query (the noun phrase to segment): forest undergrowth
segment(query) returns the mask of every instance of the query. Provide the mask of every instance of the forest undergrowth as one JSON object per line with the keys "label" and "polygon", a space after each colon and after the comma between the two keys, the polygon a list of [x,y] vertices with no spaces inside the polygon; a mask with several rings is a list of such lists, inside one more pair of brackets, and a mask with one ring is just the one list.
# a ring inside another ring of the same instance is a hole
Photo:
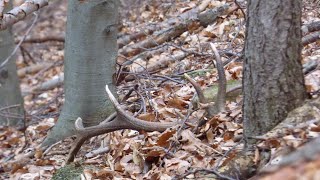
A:
{"label": "forest undergrowth", "polygon": [[[116,67],[117,71],[115,81],[120,102],[130,112],[140,119],[151,121],[169,122],[178,120],[184,122],[183,126],[173,127],[162,133],[127,130],[117,131],[92,138],[83,145],[75,160],[80,174],[86,178],[110,179],[114,178],[143,179],[196,179],[205,177],[209,178],[212,173],[219,177],[214,170],[230,162],[236,153],[243,148],[242,107],[242,98],[240,93],[227,98],[226,110],[209,119],[205,117],[205,108],[198,102],[194,86],[183,75],[187,74],[198,83],[208,99],[213,100],[217,93],[218,77],[212,49],[210,43],[214,44],[218,51],[224,64],[226,78],[230,87],[241,84],[243,52],[246,20],[246,1],[223,0],[219,1],[181,0],[133,0],[129,2],[121,1],[118,42],[119,54]],[[69,138],[52,146],[46,151],[40,151],[39,146],[57,120],[64,101],[63,78],[64,42],[67,4],[64,0],[54,2],[40,11],[39,17],[30,34],[25,34],[33,20],[32,16],[13,26],[16,42],[24,36],[27,37],[17,54],[17,64],[26,111],[25,123],[24,127],[14,128],[0,127],[0,179],[50,179],[57,170],[65,165],[65,160],[74,138]],[[277,139],[263,139],[257,148],[269,148],[273,158],[278,156],[279,149],[290,147],[291,151],[310,139],[319,136],[320,128],[318,122],[311,122],[305,126],[298,127]],[[306,39],[309,33],[304,33],[304,46],[302,54],[302,62],[304,66],[307,91],[315,94],[320,88],[320,40],[310,43]],[[303,0],[303,25],[320,21],[320,6],[314,2]],[[198,13],[192,9],[200,8],[203,12],[223,6],[228,6],[214,21],[205,26],[193,19]],[[189,23],[181,34],[169,33],[172,23],[179,24]],[[36,151],[34,157],[24,158],[29,151]],[[260,161],[258,155],[255,161]]]}

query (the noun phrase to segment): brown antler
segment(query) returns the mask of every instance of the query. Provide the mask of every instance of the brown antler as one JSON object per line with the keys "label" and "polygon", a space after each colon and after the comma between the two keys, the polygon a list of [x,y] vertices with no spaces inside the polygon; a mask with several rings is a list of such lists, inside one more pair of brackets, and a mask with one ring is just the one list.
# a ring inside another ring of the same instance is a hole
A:
{"label": "brown antler", "polygon": [[118,102],[109,89],[107,85],[106,86],[106,91],[117,112],[117,118],[121,120],[121,121],[125,121],[129,126],[129,129],[141,130],[150,131],[163,131],[172,126],[176,125],[176,123],[168,123],[150,122],[141,120],[129,115],[128,113],[123,110]]}
{"label": "brown antler", "polygon": [[106,91],[109,97],[115,108],[117,113],[114,113],[108,117],[105,121],[96,126],[87,127],[83,127],[82,119],[78,118],[75,123],[76,133],[77,138],[72,146],[67,159],[67,163],[73,162],[74,158],[84,142],[88,139],[95,136],[111,132],[122,129],[132,129],[136,130],[155,131],[163,131],[172,126],[177,125],[177,123],[169,123],[149,122],[138,119],[130,115],[122,109],[120,105],[109,89],[106,84]]}

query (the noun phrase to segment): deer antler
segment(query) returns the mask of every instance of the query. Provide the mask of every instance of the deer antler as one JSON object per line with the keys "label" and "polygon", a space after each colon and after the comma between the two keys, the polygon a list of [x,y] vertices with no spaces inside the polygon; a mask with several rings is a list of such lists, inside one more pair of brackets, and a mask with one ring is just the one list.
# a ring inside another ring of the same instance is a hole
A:
{"label": "deer antler", "polygon": [[74,158],[84,142],[88,139],[95,136],[111,132],[122,129],[132,129],[136,130],[155,131],[163,131],[170,127],[179,124],[177,123],[169,123],[149,122],[138,119],[130,115],[122,109],[120,105],[109,89],[107,84],[106,87],[106,91],[110,100],[115,108],[117,113],[114,113],[108,117],[108,118],[98,125],[89,127],[84,127],[81,118],[78,118],[75,123],[76,133],[77,138],[72,146],[67,159],[67,163],[73,162]]}
{"label": "deer antler", "polygon": [[129,115],[128,113],[123,110],[118,102],[109,89],[107,85],[106,86],[106,91],[117,112],[117,118],[129,124],[130,127],[128,128],[137,130],[154,131],[163,131],[170,127],[171,127],[177,124],[178,123],[166,123],[150,122],[141,120]]}

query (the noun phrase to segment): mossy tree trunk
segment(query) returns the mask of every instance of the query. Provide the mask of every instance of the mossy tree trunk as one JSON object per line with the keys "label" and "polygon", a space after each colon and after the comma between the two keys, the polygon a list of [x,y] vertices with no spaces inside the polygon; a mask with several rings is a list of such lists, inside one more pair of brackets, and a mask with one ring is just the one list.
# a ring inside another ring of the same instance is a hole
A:
{"label": "mossy tree trunk", "polygon": [[302,4],[301,0],[248,0],[248,13],[245,48],[244,74],[243,89],[244,95],[243,116],[245,137],[255,136],[263,134],[270,130],[283,120],[289,112],[300,105],[306,99],[306,93],[301,63],[301,32],[300,28],[301,24],[301,8]]}
{"label": "mossy tree trunk", "polygon": [[74,123],[77,118],[81,117],[85,126],[89,126],[96,125],[110,115],[114,110],[112,105],[108,99],[105,92],[105,86],[107,83],[109,87],[114,87],[112,84],[112,77],[114,73],[115,61],[117,57],[117,42],[118,4],[118,0],[97,0],[85,1],[69,0],[68,4],[67,27],[65,49],[65,82],[64,86],[65,94],[65,102],[59,118],[56,124],[42,145],[49,145],[74,134]]}
{"label": "mossy tree trunk", "polygon": [[[21,95],[19,79],[17,75],[15,60],[15,56],[12,56],[10,60],[2,67],[0,67],[0,125],[3,126],[16,126],[14,125],[22,126],[24,117],[24,106],[23,99]],[[13,37],[11,32],[11,28],[5,29],[7,30],[0,31],[0,65],[10,56],[13,51],[15,46]]]}

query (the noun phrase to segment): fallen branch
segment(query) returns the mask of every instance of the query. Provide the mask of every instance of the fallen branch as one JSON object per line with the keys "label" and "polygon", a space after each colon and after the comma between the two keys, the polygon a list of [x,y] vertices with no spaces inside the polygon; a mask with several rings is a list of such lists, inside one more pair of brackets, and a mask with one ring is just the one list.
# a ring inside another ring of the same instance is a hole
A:
{"label": "fallen branch", "polygon": [[320,31],[316,32],[315,32],[305,36],[302,38],[302,42],[303,46],[305,46],[309,44],[317,41],[320,40]]}
{"label": "fallen branch", "polygon": [[53,89],[59,86],[63,85],[64,79],[64,75],[65,74],[61,73],[60,74],[53,77],[47,81],[32,88],[30,89],[32,90],[23,90],[22,93],[23,96],[27,96],[27,95],[41,92]]}
{"label": "fallen branch", "polygon": [[317,60],[309,60],[307,63],[303,64],[303,72],[306,76],[307,75],[317,68],[319,64]]}
{"label": "fallen branch", "polygon": [[[145,67],[145,66],[140,65],[140,66],[131,70],[134,73],[143,73],[152,74],[157,72],[161,69],[168,67],[170,63],[184,59],[186,57],[192,53],[190,52],[185,52],[181,51],[183,52],[179,52],[173,55],[170,55],[160,58],[157,62]],[[151,51],[147,51],[140,54],[131,59],[129,59],[121,65],[123,65],[122,68],[124,65],[128,65],[134,63],[135,63],[136,60],[141,58],[144,59],[150,58],[152,55],[162,51],[164,49],[160,48],[162,49],[155,50],[150,52]],[[135,79],[135,76],[126,76],[125,79],[126,82],[131,81]],[[120,74],[124,72],[119,72],[117,77],[119,77]],[[119,83],[118,78],[117,81]]]}
{"label": "fallen branch", "polygon": [[[27,38],[22,42],[25,43],[42,43],[50,41],[63,42],[64,44],[65,40],[65,36],[61,35],[56,36],[52,36],[48,35],[50,36],[35,38]],[[15,43],[17,43],[21,40],[17,39],[16,38]]]}
{"label": "fallen branch", "polygon": [[22,68],[17,71],[19,77],[21,78],[25,76],[26,74],[30,74],[35,73],[47,67],[49,67],[53,65],[53,63],[49,63],[45,62],[46,63],[40,63],[29,66]]}
{"label": "fallen branch", "polygon": [[136,60],[141,59],[147,61],[147,59],[148,59],[154,56],[154,55],[163,53],[166,49],[165,47],[159,47],[161,48],[156,48],[153,50],[149,50],[141,53],[129,59],[120,55],[118,58],[119,58],[123,57],[122,58],[124,59],[117,62],[121,64],[121,66],[125,66],[129,65],[134,64]]}
{"label": "fallen branch", "polygon": [[48,0],[28,0],[21,5],[4,14],[3,17],[0,22],[0,30],[3,30],[21,20],[25,18],[30,14],[38,10],[43,7],[48,5]]}
{"label": "fallen branch", "polygon": [[188,28],[191,24],[194,25],[198,23],[199,21],[198,26],[206,26],[212,23],[220,16],[227,12],[229,5],[222,5],[224,6],[216,7],[218,8],[208,10],[202,13],[197,14],[195,18],[188,19],[184,21],[178,23],[178,24],[168,28],[156,33],[151,37],[138,43],[131,45],[125,47],[119,51],[119,54],[121,54],[125,56],[133,56],[138,54],[146,50],[146,49],[154,47],[164,43],[165,42],[173,38],[175,38],[179,36],[183,33],[188,30]]}
{"label": "fallen branch", "polygon": [[138,32],[128,35],[122,37],[117,40],[118,48],[121,48],[130,43],[131,41],[140,39],[144,37],[153,33],[153,32],[161,29],[161,26],[157,25],[152,25],[151,27],[147,27],[142,31]]}
{"label": "fallen branch", "polygon": [[[200,13],[206,9],[209,4],[210,4],[211,0],[203,0],[200,5],[190,10],[183,13],[176,17],[170,19],[166,21],[165,20],[165,24],[169,25],[173,25],[178,23],[180,22],[184,22],[188,20],[189,19],[197,18],[197,14]],[[162,24],[164,24],[163,22]]]}
{"label": "fallen branch", "polygon": [[303,34],[306,34],[312,32],[319,31],[320,29],[320,21],[315,21],[317,22],[312,22],[308,24],[304,25],[303,25],[301,29],[302,29]]}
{"label": "fallen branch", "polygon": [[64,79],[64,75],[65,74],[61,73],[60,74],[53,77],[49,80],[33,88],[32,91],[36,92],[37,91],[43,91],[50,90],[54,88],[63,84]]}
{"label": "fallen branch", "polygon": [[98,149],[94,150],[90,152],[85,155],[86,158],[91,158],[97,155],[109,152],[110,150],[110,148],[108,147],[101,147]]}
{"label": "fallen branch", "polygon": [[190,54],[192,54],[189,52],[179,52],[173,55],[164,57],[165,58],[160,58],[156,63],[152,64],[151,65],[144,68],[145,67],[140,67],[135,69],[134,72],[139,73],[141,73],[147,70],[149,72],[153,72],[158,70],[161,69],[168,67],[169,64],[173,62],[182,60]]}
{"label": "fallen branch", "polygon": [[135,40],[140,39],[148,35],[150,35],[156,31],[157,31],[163,28],[163,27],[167,27],[176,23],[180,21],[185,21],[188,19],[189,19],[196,14],[203,11],[209,4],[212,1],[210,0],[203,0],[200,5],[195,8],[192,9],[181,14],[177,17],[172,18],[160,23],[156,25],[152,25],[149,27],[144,28],[144,29],[139,32],[124,36],[118,39],[118,47],[121,48],[128,44],[132,41]]}
{"label": "fallen branch", "polygon": [[[190,171],[189,171],[186,173],[175,178],[178,179],[183,179],[187,178],[187,176],[191,174],[195,174],[200,172],[204,172],[215,175],[216,177],[217,178],[223,180],[235,180],[237,179],[227,176],[226,176],[222,174],[217,170],[213,169],[209,169],[199,168],[201,169],[197,169]],[[210,177],[213,178],[215,177]]]}

